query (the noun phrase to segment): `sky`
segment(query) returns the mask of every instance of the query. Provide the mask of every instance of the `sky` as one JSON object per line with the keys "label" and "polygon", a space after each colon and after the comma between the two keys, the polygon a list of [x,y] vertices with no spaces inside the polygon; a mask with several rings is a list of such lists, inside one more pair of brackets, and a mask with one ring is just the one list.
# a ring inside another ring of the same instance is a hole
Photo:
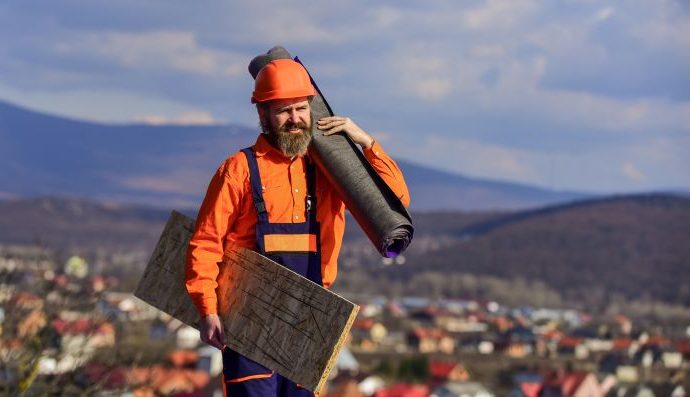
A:
{"label": "sky", "polygon": [[256,113],[249,100],[254,84],[246,69],[251,58],[281,44],[306,65],[336,113],[349,117],[374,136],[393,157],[468,176],[518,182],[552,189],[602,193],[621,193],[660,190],[690,190],[690,2],[682,0],[578,1],[495,0],[475,1],[282,1],[81,0],[1,0],[0,5],[0,100],[48,113],[93,121],[194,124],[230,123],[257,126]]}

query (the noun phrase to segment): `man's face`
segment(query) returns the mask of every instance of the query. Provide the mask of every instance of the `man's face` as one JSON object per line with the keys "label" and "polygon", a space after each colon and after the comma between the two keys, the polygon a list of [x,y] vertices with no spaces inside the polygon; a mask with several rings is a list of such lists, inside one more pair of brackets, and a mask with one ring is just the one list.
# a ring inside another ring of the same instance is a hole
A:
{"label": "man's face", "polygon": [[312,125],[311,110],[308,97],[269,101],[266,105],[259,107],[259,115],[262,128],[268,135],[269,141],[284,154],[289,157],[305,154],[311,139],[311,129]]}

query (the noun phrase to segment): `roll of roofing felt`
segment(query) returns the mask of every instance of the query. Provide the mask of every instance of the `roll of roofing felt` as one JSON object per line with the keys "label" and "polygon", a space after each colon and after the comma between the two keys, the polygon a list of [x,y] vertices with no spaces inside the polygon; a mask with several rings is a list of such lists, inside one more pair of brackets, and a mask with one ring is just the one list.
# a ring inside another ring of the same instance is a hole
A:
{"label": "roll of roofing felt", "polygon": [[[309,153],[321,171],[342,198],[346,206],[377,250],[385,257],[394,257],[403,252],[411,242],[414,230],[410,216],[400,200],[373,168],[353,142],[343,133],[325,136],[313,125],[312,142],[309,149]],[[256,57],[249,63],[249,72],[255,78],[261,68],[274,59],[292,58],[286,49],[280,47],[274,47],[265,54]],[[334,114],[312,78],[312,82],[317,93],[311,104],[314,121]]]}

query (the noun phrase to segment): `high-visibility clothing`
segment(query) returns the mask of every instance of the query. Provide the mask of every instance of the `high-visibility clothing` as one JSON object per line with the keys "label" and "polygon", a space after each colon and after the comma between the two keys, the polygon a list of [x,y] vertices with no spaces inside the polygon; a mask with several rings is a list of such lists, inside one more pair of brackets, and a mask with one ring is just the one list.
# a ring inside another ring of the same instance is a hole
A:
{"label": "high-visibility clothing", "polygon": [[[320,252],[318,245],[320,230],[316,215],[318,204],[316,196],[315,165],[310,160],[306,165],[306,176],[307,188],[305,221],[298,223],[270,223],[262,187],[262,180],[255,154],[251,148],[241,150],[246,156],[249,168],[251,192],[253,200],[253,209],[257,216],[255,239],[257,251],[295,272],[318,284],[322,283]],[[312,397],[313,393],[298,387],[292,381],[227,347],[223,351],[223,376],[226,389],[226,396],[239,397],[269,396],[292,397]],[[311,239],[295,239],[297,244],[288,244],[271,247],[268,243],[268,237],[281,236],[283,240],[288,240],[292,237],[312,236],[317,242],[313,247],[308,243]],[[299,245],[299,241],[307,242]]]}
{"label": "high-visibility clothing", "polygon": [[[224,161],[213,176],[198,215],[195,228],[187,254],[186,287],[201,316],[217,313],[216,280],[219,271],[218,264],[222,259],[225,242],[233,242],[244,247],[256,250],[256,234],[257,216],[253,203],[247,158],[240,151]],[[269,143],[261,133],[253,147],[262,181],[262,190],[270,223],[305,223],[307,186],[305,157],[299,156],[292,159],[286,157]],[[316,175],[317,217],[321,230],[319,241],[320,245],[322,285],[327,288],[334,282],[337,272],[337,258],[341,247],[345,224],[344,203],[323,175],[317,170]],[[409,193],[399,167],[384,151],[377,142],[372,147],[364,150],[364,156],[407,208],[409,204]],[[286,243],[279,238],[268,243],[278,247]],[[299,243],[309,247],[312,243],[308,236]]]}

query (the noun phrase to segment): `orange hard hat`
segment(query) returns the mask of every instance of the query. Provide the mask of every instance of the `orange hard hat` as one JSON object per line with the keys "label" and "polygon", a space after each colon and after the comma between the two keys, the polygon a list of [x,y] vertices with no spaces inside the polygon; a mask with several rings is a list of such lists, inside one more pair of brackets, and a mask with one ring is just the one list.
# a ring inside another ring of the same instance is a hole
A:
{"label": "orange hard hat", "polygon": [[290,59],[276,59],[265,65],[258,73],[255,80],[255,88],[252,95],[251,103],[263,102],[278,99],[283,99],[314,96],[315,92],[307,72],[303,66],[299,63]]}

